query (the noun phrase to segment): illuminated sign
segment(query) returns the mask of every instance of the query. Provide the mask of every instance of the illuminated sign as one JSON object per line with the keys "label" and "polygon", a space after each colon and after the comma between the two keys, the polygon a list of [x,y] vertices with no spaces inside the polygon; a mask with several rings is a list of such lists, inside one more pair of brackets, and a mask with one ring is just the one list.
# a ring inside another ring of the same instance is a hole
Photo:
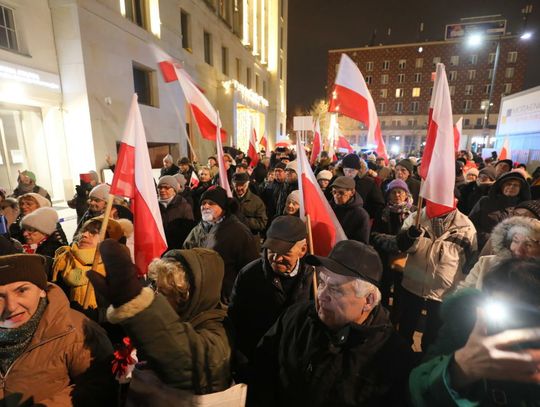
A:
{"label": "illuminated sign", "polygon": [[468,23],[462,23],[446,25],[445,38],[446,40],[461,39],[473,34],[477,35],[494,36],[501,36],[505,34],[506,28],[506,20],[496,20],[494,21]]}
{"label": "illuminated sign", "polygon": [[58,75],[51,74],[46,72],[36,70],[29,68],[22,68],[16,65],[1,61],[0,64],[0,78],[39,86],[55,90],[60,90],[60,83]]}
{"label": "illuminated sign", "polygon": [[261,105],[267,107],[269,106],[269,102],[263,97],[258,94],[235,80],[229,80],[227,81],[223,81],[222,84],[225,90],[227,91],[231,88],[239,92],[244,100],[250,103],[257,105]]}

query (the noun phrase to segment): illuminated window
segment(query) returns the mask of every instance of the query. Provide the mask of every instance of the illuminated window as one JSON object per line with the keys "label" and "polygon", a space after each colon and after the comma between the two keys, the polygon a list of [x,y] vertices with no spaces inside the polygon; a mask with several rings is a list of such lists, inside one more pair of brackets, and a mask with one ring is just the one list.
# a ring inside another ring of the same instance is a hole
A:
{"label": "illuminated window", "polygon": [[0,47],[14,50],[18,50],[18,43],[16,34],[15,23],[14,19],[13,10],[6,7],[0,5]]}
{"label": "illuminated window", "polygon": [[155,71],[149,68],[135,62],[133,62],[132,69],[133,69],[134,91],[138,97],[138,103],[144,105],[158,107],[158,104],[156,88],[156,78]]}
{"label": "illuminated window", "polygon": [[400,69],[404,69],[406,66],[406,61],[405,59],[401,59],[400,61],[399,59],[398,66]]}
{"label": "illuminated window", "polygon": [[415,68],[422,68],[423,66],[423,58],[416,58],[415,64]]}
{"label": "illuminated window", "polygon": [[420,87],[416,87],[412,89],[412,97],[419,97],[421,92],[421,88]]}
{"label": "illuminated window", "polygon": [[508,52],[507,58],[507,62],[509,63],[513,63],[517,62],[517,58],[518,54],[516,51],[510,51],[512,52]]}
{"label": "illuminated window", "polygon": [[403,97],[403,88],[396,88],[395,92],[395,96],[396,98],[400,98]]}

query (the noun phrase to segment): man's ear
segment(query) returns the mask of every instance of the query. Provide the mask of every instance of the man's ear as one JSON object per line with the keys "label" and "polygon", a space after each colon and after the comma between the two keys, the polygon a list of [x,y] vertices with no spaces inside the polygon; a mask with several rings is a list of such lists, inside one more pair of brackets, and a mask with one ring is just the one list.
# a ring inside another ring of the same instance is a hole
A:
{"label": "man's ear", "polygon": [[375,292],[371,292],[364,298],[366,298],[366,302],[363,308],[364,313],[365,312],[368,312],[372,310],[375,307],[376,303],[376,297],[374,293]]}

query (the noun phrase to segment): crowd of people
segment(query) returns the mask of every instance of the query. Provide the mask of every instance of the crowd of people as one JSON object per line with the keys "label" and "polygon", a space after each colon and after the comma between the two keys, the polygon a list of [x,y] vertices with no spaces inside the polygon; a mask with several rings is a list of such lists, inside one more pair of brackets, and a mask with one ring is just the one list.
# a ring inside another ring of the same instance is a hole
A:
{"label": "crowd of people", "polygon": [[11,195],[0,190],[0,398],[5,405],[143,406],[188,405],[194,397],[224,392],[239,382],[247,384],[247,406],[362,406],[539,405],[540,393],[540,168],[529,175],[526,165],[464,151],[456,153],[455,178],[454,188],[455,206],[433,215],[420,197],[421,183],[418,173],[421,157],[397,157],[387,161],[370,152],[331,157],[323,151],[313,167],[317,182],[348,239],[338,242],[327,256],[310,254],[310,238],[301,212],[298,164],[294,150],[281,146],[254,165],[243,152],[225,153],[223,162],[233,198],[220,185],[218,159],[210,156],[205,164],[182,157],[177,161],[168,153],[155,186],[168,249],[144,271],[134,266],[133,217],[128,201],[115,197],[103,242],[99,236],[111,190],[94,171],[85,174],[68,204],[78,215],[74,237],[65,234],[48,192],[37,184],[37,175],[28,170],[19,173],[18,184]]}

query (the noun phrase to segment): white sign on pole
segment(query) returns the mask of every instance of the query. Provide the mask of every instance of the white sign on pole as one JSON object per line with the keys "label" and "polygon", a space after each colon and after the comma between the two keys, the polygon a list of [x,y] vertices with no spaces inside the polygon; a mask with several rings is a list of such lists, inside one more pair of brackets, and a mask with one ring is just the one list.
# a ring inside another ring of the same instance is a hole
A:
{"label": "white sign on pole", "polygon": [[313,129],[313,117],[311,116],[295,116],[293,119],[293,130],[296,131],[312,131]]}

